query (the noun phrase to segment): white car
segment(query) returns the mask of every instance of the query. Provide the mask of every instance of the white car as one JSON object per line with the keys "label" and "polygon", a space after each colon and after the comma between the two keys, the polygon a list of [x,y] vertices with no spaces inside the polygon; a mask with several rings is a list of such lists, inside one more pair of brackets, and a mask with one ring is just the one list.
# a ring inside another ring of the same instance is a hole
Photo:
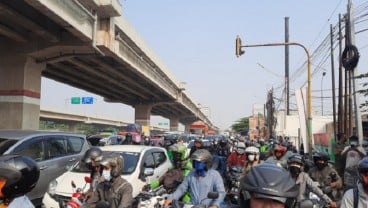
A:
{"label": "white car", "polygon": [[[139,194],[144,185],[148,184],[152,181],[159,179],[163,175],[170,169],[173,167],[164,148],[158,147],[139,145],[114,145],[110,146],[104,146],[100,148],[104,153],[109,152],[118,152],[124,157],[124,169],[121,176],[133,185],[133,197]],[[84,169],[82,163],[78,162],[68,171],[50,183],[49,189],[43,199],[44,208],[61,208],[61,205],[70,200],[72,195],[75,190],[71,184],[73,181],[77,188],[81,188],[85,187],[85,176],[90,176],[90,172],[85,167]],[[145,171],[152,172],[153,169],[153,175],[145,176]],[[85,190],[87,190],[89,185],[86,186]]]}

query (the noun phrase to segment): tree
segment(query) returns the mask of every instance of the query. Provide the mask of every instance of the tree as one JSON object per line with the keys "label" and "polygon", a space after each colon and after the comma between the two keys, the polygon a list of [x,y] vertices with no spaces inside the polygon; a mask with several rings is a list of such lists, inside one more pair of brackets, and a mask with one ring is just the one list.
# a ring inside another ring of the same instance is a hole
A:
{"label": "tree", "polygon": [[249,129],[249,117],[243,117],[245,118],[241,118],[234,123],[231,127],[233,132],[239,132],[244,131]]}

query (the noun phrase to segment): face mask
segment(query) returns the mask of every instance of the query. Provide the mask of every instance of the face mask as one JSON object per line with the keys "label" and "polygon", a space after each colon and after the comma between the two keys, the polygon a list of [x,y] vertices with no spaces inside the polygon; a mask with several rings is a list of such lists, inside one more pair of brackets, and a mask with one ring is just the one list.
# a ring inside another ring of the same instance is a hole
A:
{"label": "face mask", "polygon": [[204,177],[206,172],[206,168],[205,163],[196,161],[194,161],[194,167],[196,171],[196,172],[199,176]]}
{"label": "face mask", "polygon": [[323,163],[321,163],[317,162],[316,165],[319,170],[322,170],[326,165]]}
{"label": "face mask", "polygon": [[253,154],[249,155],[248,156],[248,160],[252,162],[253,161],[255,160],[255,155],[251,155]]}
{"label": "face mask", "polygon": [[105,181],[110,181],[111,177],[111,171],[109,170],[103,170],[102,175],[104,177]]}
{"label": "face mask", "polygon": [[294,176],[298,176],[301,171],[301,167],[295,166],[290,166],[289,169],[290,173]]}

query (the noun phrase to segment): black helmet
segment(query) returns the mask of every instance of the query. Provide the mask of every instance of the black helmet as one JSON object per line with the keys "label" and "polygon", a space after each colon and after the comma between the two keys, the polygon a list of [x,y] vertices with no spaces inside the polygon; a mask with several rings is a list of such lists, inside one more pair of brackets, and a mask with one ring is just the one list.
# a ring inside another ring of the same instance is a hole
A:
{"label": "black helmet", "polygon": [[290,157],[289,155],[287,162],[290,163],[298,163],[302,165],[303,167],[304,165],[304,161],[305,163],[303,156],[297,153],[294,154],[293,153]]}
{"label": "black helmet", "polygon": [[30,157],[17,155],[4,155],[0,157],[0,177],[6,179],[5,184],[0,191],[3,193],[5,200],[10,200],[17,197],[25,194],[31,191],[35,187],[37,182],[39,178],[40,172],[39,168],[36,162],[32,159]]}
{"label": "black helmet", "polygon": [[86,151],[83,157],[82,161],[88,164],[92,162],[93,161],[97,162],[102,160],[102,150],[100,148],[96,147],[92,147]]}
{"label": "black helmet", "polygon": [[105,166],[107,165],[111,167],[111,176],[114,178],[119,177],[122,173],[124,166],[124,160],[121,155],[120,155],[116,153],[112,153],[112,154],[105,156],[100,163],[101,165]]}
{"label": "black helmet", "polygon": [[323,152],[318,152],[313,155],[313,160],[315,161],[320,160],[324,160],[322,161],[328,162],[330,159],[330,157],[327,153]]}
{"label": "black helmet", "polygon": [[265,198],[279,201],[289,206],[293,205],[299,192],[299,189],[295,182],[292,178],[289,172],[273,163],[269,162],[265,162],[256,166],[255,166],[241,179],[240,184],[240,188],[248,192],[255,197],[260,198]]}
{"label": "black helmet", "polygon": [[212,156],[210,152],[208,150],[204,149],[198,149],[192,154],[190,158],[193,163],[193,161],[204,162],[206,165],[207,169],[211,169],[210,168],[212,165]]}

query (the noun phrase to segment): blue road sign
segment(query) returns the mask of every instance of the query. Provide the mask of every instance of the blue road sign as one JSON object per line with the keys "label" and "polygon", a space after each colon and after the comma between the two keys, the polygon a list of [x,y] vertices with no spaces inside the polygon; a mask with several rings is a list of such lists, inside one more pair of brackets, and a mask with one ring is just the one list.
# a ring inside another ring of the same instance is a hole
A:
{"label": "blue road sign", "polygon": [[82,97],[82,104],[93,104],[93,99],[94,101],[93,97]]}

